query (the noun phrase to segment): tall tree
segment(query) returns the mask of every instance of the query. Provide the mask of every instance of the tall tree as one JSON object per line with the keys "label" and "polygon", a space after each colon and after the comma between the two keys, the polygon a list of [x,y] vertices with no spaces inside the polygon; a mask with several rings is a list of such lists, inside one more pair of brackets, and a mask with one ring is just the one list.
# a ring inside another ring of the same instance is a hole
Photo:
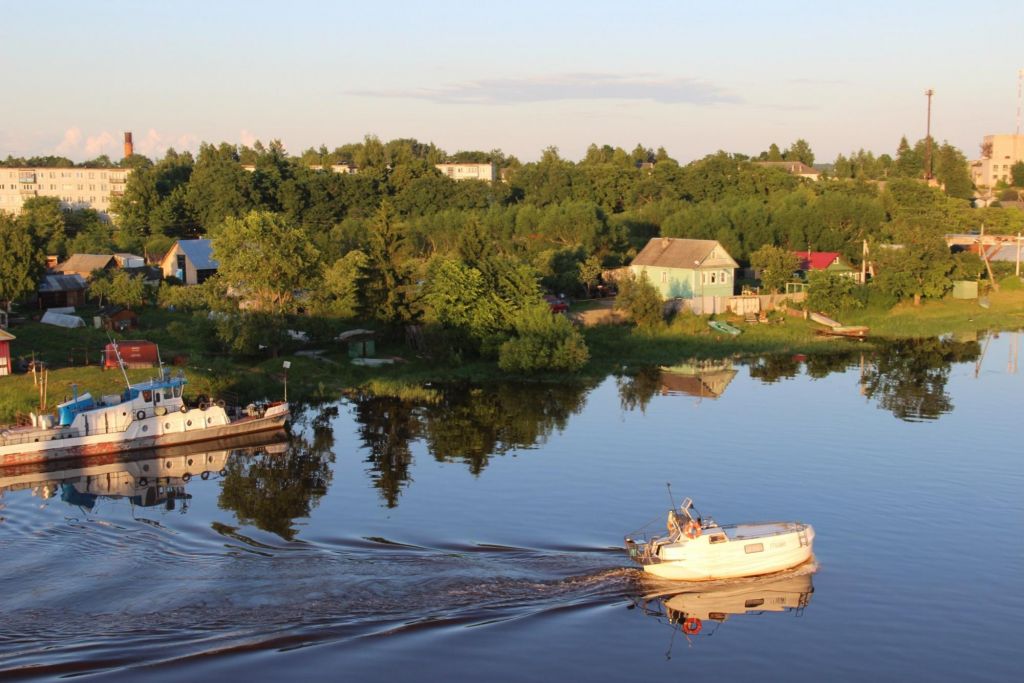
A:
{"label": "tall tree", "polygon": [[34,292],[39,278],[43,271],[45,260],[44,254],[34,242],[31,235],[27,232],[14,220],[5,213],[0,210],[0,287],[0,304],[9,312],[13,302]]}

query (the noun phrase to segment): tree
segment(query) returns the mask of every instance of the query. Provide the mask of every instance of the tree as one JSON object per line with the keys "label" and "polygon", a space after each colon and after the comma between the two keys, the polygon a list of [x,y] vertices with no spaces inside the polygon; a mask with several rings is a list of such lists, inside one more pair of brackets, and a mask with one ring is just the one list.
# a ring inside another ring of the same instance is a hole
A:
{"label": "tree", "polygon": [[262,211],[252,211],[242,219],[228,218],[212,239],[214,258],[219,262],[218,277],[241,294],[253,310],[279,315],[294,311],[296,293],[307,288],[314,282],[319,271],[319,252],[310,242],[304,230],[286,223],[280,215]]}
{"label": "tree", "polygon": [[110,282],[108,297],[111,303],[124,306],[130,310],[133,305],[140,306],[145,302],[145,287],[142,277],[129,275],[125,270],[119,270],[114,275]]}
{"label": "tree", "polygon": [[1020,188],[1024,187],[1024,161],[1018,161],[1011,166],[1011,178],[1014,187]]}
{"label": "tree", "polygon": [[936,178],[940,181],[945,188],[947,195],[963,199],[970,199],[973,194],[974,187],[970,177],[967,161],[962,152],[948,143],[944,143],[935,150],[933,155],[934,159],[933,164]]}
{"label": "tree", "polygon": [[0,212],[0,288],[0,302],[6,311],[10,311],[12,302],[30,294],[35,291],[37,282],[43,271],[45,260],[44,253],[34,244],[33,237],[4,212]]}
{"label": "tree", "polygon": [[583,367],[589,359],[589,352],[581,334],[566,317],[552,313],[547,305],[535,304],[520,311],[514,320],[515,336],[501,345],[498,362],[500,368],[506,371],[534,373],[545,370],[573,372]]}
{"label": "tree", "polygon": [[791,144],[784,154],[785,161],[799,161],[809,166],[813,166],[815,157],[808,142],[801,138]]}
{"label": "tree", "polygon": [[322,293],[325,311],[343,319],[355,318],[361,308],[361,292],[365,282],[365,273],[368,261],[366,254],[358,250],[352,250],[344,256],[325,268],[323,274]]}
{"label": "tree", "polygon": [[17,220],[22,230],[31,235],[35,245],[46,254],[52,254],[62,257],[66,255],[66,243],[67,239],[65,217],[60,205],[60,201],[57,197],[40,196],[26,199]]}
{"label": "tree", "polygon": [[857,285],[851,277],[846,276],[826,271],[812,271],[808,276],[807,307],[813,311],[819,311],[832,316],[837,316],[844,311],[861,307],[862,303],[857,294]]}
{"label": "tree", "polygon": [[903,226],[897,233],[897,240],[901,243],[895,248],[882,250],[878,258],[879,272],[875,279],[876,287],[901,299],[913,298],[914,306],[920,305],[922,297],[938,298],[944,295],[952,286],[950,277],[955,265],[944,239],[917,226]]}
{"label": "tree", "polygon": [[367,254],[365,301],[365,313],[391,325],[402,325],[412,321],[417,317],[413,299],[412,278],[413,269],[405,250],[406,238],[403,226],[399,224],[394,209],[389,201],[384,201],[379,209],[372,223]]}
{"label": "tree", "polygon": [[659,325],[664,321],[663,304],[660,293],[648,279],[645,272],[638,278],[631,273],[626,277],[618,279],[618,295],[615,303],[615,307],[627,312],[639,328],[650,329]]}
{"label": "tree", "polygon": [[762,287],[770,293],[777,293],[783,291],[787,282],[793,278],[793,273],[799,268],[799,259],[797,255],[785,249],[769,244],[765,244],[752,254],[750,258],[752,267],[761,270],[760,278]]}

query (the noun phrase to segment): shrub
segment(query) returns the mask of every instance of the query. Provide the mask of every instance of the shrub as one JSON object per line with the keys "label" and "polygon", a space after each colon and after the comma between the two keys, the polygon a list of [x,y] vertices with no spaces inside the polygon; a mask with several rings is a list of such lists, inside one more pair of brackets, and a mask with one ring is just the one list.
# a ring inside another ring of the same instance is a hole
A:
{"label": "shrub", "polygon": [[807,307],[813,311],[819,311],[829,315],[839,315],[842,311],[862,307],[863,303],[858,296],[858,285],[850,277],[824,271],[812,271],[808,275]]}
{"label": "shrub", "polygon": [[638,327],[648,329],[655,327],[664,321],[663,303],[660,293],[643,273],[639,279],[631,274],[618,282],[619,291],[615,306],[629,314]]}
{"label": "shrub", "polygon": [[548,370],[573,372],[582,368],[589,359],[589,353],[582,335],[564,316],[551,313],[547,304],[538,304],[524,309],[517,314],[514,322],[515,336],[501,345],[498,362],[500,368],[504,370],[530,373]]}

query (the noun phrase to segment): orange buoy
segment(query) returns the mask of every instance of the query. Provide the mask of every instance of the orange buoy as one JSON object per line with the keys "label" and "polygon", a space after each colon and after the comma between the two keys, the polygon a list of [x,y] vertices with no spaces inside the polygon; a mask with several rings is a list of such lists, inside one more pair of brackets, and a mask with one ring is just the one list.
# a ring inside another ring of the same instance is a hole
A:
{"label": "orange buoy", "polygon": [[701,535],[702,531],[699,523],[691,519],[686,525],[684,529],[684,535],[691,540],[695,539]]}
{"label": "orange buoy", "polygon": [[698,618],[692,617],[687,619],[683,622],[682,629],[685,635],[696,635],[700,633],[702,629],[702,621]]}

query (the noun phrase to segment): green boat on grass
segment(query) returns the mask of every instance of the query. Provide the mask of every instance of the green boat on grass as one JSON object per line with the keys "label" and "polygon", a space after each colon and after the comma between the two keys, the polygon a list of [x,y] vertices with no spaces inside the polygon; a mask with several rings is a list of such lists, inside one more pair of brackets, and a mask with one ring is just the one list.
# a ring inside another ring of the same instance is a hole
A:
{"label": "green boat on grass", "polygon": [[707,322],[709,326],[716,331],[735,336],[739,335],[741,333],[740,329],[724,321],[711,320]]}

